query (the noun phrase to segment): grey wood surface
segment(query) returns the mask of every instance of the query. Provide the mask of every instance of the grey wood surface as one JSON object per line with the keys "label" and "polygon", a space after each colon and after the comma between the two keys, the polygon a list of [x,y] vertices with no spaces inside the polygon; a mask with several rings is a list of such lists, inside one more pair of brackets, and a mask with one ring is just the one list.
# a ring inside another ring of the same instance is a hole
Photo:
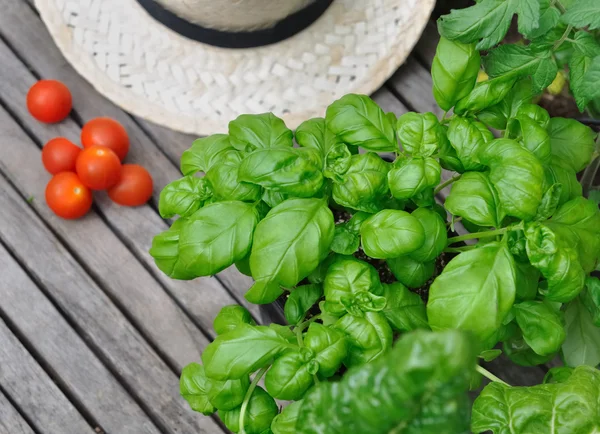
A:
{"label": "grey wood surface", "polygon": [[0,434],[35,434],[34,432],[27,422],[12,405],[4,394],[0,390]]}
{"label": "grey wood surface", "polygon": [[[157,213],[158,194],[164,185],[180,177],[179,158],[196,137],[180,133],[127,114],[94,90],[63,58],[29,0],[0,0],[0,217],[0,433],[92,433],[96,428],[107,433],[205,433],[216,434],[223,431],[213,420],[193,413],[178,394],[178,374],[185,364],[199,360],[202,350],[214,336],[212,320],[224,304],[243,303],[260,323],[272,320],[274,311],[247,303],[242,296],[253,281],[232,267],[216,276],[187,282],[175,281],[161,274],[148,252],[153,236],[169,226]],[[82,123],[97,116],[110,116],[122,122],[131,137],[131,149],[126,162],[142,164],[151,172],[155,181],[153,197],[149,205],[128,209],[114,204],[104,193],[96,194],[94,210],[77,222],[58,219],[45,205],[44,190],[49,177],[40,163],[40,148],[48,139],[62,135],[78,143]],[[432,95],[430,69],[438,38],[434,23],[430,23],[411,57],[372,97],[386,111],[400,115],[410,110],[440,114]],[[46,126],[34,120],[27,112],[24,102],[26,92],[38,78],[55,78],[67,83],[74,97],[73,116],[58,124]],[[501,357],[486,367],[512,385],[539,384],[547,368],[518,368]]]}
{"label": "grey wood surface", "polygon": [[213,434],[219,430],[210,418],[199,418],[191,412],[178,393],[178,377],[159,357],[144,338],[96,284],[17,192],[9,186],[7,181],[0,178],[0,239],[41,287],[45,288],[46,293],[104,362],[111,367],[111,371],[127,387],[162,430],[172,433],[181,432]]}
{"label": "grey wood surface", "polygon": [[5,394],[11,397],[13,401],[34,425],[33,427],[37,432],[47,434],[81,434],[94,432],[92,428],[41,367],[9,329],[4,321],[0,319],[0,383]]}
{"label": "grey wood surface", "polygon": [[[30,348],[35,348],[38,359],[43,359],[45,363],[52,371],[57,381],[67,390],[71,399],[78,402],[105,432],[132,434],[144,433],[156,434],[160,432],[150,419],[113,375],[102,363],[46,296],[39,289],[4,247],[0,245],[0,268],[3,273],[3,283],[1,316],[12,324],[27,341]],[[7,186],[0,180],[1,204],[5,206],[8,199],[1,188]]]}
{"label": "grey wood surface", "polygon": [[[102,96],[68,64],[56,46],[43,23],[30,6],[23,0],[0,0],[0,35],[38,77],[52,77],[67,83],[73,96],[74,118],[84,121],[100,116],[113,117],[124,125],[130,137],[131,144],[129,153],[125,161],[143,165],[152,174],[154,182],[154,204],[158,203],[158,195],[163,186],[181,176],[177,166],[162,151],[170,145],[163,142],[160,148],[146,135],[133,118]],[[175,281],[168,278],[158,271],[148,253],[154,235],[166,229],[167,225],[152,207],[123,208],[113,203],[104,195],[99,195],[97,202],[114,230],[136,255],[181,305],[192,307],[195,320],[208,330],[212,327],[212,320],[222,305],[234,303],[230,295],[217,287],[221,284],[215,278],[202,278],[189,282]],[[78,130],[64,131],[69,122],[49,126],[41,125],[25,113],[23,120],[42,131],[48,131],[39,138],[43,142],[59,134],[79,142]],[[260,308],[245,301],[243,294],[247,288],[234,287],[227,289],[234,295],[236,300],[249,308],[257,318],[263,313]],[[16,104],[22,104],[23,93],[19,93]],[[14,98],[7,98],[4,103],[10,103]],[[226,270],[220,274],[227,275],[231,270]]]}

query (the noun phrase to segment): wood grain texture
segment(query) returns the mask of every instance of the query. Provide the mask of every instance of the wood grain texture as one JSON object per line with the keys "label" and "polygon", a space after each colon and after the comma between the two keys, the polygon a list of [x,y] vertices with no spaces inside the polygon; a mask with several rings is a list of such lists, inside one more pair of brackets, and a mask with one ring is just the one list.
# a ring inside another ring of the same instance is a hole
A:
{"label": "wood grain texture", "polygon": [[[196,323],[212,335],[212,320],[221,307],[236,302],[215,279],[200,279],[190,282],[173,281],[158,270],[148,252],[154,235],[167,229],[167,225],[150,206],[132,208],[118,206],[111,201],[104,192],[96,193],[97,202],[110,227],[97,216],[84,219],[75,223],[65,222],[53,216],[43,201],[45,185],[50,177],[42,167],[39,149],[27,138],[21,128],[9,120],[3,120],[5,135],[11,136],[10,142],[28,144],[15,153],[12,146],[4,146],[0,151],[5,168],[20,180],[14,181],[26,196],[32,195],[37,199],[33,205],[67,238],[72,241],[72,249],[80,251],[83,258],[113,292],[113,296],[125,304],[141,325],[145,324],[147,335],[154,335],[158,343],[164,344],[166,353],[171,355],[179,366],[197,358],[197,348],[205,345],[206,341],[198,329],[194,327],[165,291],[165,287],[179,303],[191,312]],[[43,143],[50,138],[60,135],[76,140],[79,128],[71,118],[55,125],[47,125],[37,122],[29,115],[23,103],[25,92],[37,80],[5,45],[0,42],[0,60],[3,66],[0,70],[0,98],[25,127]],[[102,244],[85,242],[91,237],[94,240],[102,240]],[[130,279],[133,273],[138,279]]]}
{"label": "wood grain texture", "polygon": [[160,358],[126,318],[80,266],[67,250],[34,213],[22,197],[2,178],[0,182],[0,238],[7,247],[19,260],[28,273],[45,291],[84,339],[136,397],[160,428],[169,433],[217,433],[219,429],[212,419],[199,417],[191,411],[179,395],[178,378]]}
{"label": "wood grain texture", "polygon": [[[4,321],[0,319],[0,383],[5,391],[33,424],[35,431],[46,434],[75,434],[92,433],[93,429],[86,421],[14,335],[7,326]],[[10,434],[14,434],[11,429]]]}
{"label": "wood grain texture", "polygon": [[37,354],[60,380],[64,390],[68,389],[68,395],[76,400],[99,425],[106,432],[129,434],[145,433],[150,434],[159,434],[160,432],[149,418],[61,315],[47,298],[30,279],[4,248],[0,244],[0,268],[3,272],[3,287],[0,291],[2,302],[1,312],[11,323],[35,350]]}
{"label": "wood grain texture", "polygon": [[[44,202],[44,188],[50,178],[41,164],[40,150],[13,120],[4,111],[0,109],[0,121],[4,138],[11,145],[0,146],[0,167],[25,197],[34,196],[32,205],[56,232],[60,235],[107,291],[111,297],[127,310],[136,324],[166,356],[171,364],[181,369],[184,365],[199,358],[201,349],[207,345],[208,341],[201,332],[169,296],[160,285],[96,213],[92,212],[85,218],[74,222],[62,220],[54,215]],[[17,102],[16,93],[22,91],[26,84],[23,70],[11,59],[4,46],[0,44],[0,56],[3,66],[0,76],[0,92],[4,98],[14,96]],[[19,75],[24,82],[3,78],[8,74]],[[10,107],[15,110],[25,110],[14,103]],[[63,130],[69,126],[68,121],[62,125]],[[33,120],[30,125],[36,129]],[[10,92],[7,86],[13,87]]]}
{"label": "wood grain texture", "polygon": [[21,416],[4,395],[1,391],[0,393],[0,434],[35,434],[31,427],[29,425]]}

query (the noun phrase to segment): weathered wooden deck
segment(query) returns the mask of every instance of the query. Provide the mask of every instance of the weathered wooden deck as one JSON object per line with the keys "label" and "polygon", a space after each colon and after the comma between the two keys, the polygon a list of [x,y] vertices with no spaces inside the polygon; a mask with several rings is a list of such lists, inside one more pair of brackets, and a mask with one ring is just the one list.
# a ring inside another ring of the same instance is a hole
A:
{"label": "weathered wooden deck", "polygon": [[[171,280],[158,271],[148,253],[153,235],[168,227],[157,212],[158,193],[165,184],[179,177],[178,159],[195,137],[174,132],[131,116],[101,96],[69,66],[53,42],[32,5],[26,0],[0,0],[0,434],[42,433],[71,434],[102,432],[119,434],[164,433],[194,434],[223,432],[217,421],[193,413],[179,396],[178,373],[189,362],[199,360],[202,350],[213,337],[212,320],[224,304],[245,303],[259,322],[267,319],[268,313],[243,301],[249,279],[230,269],[214,277],[185,282]],[[146,166],[155,178],[155,193],[150,204],[137,208],[122,208],[112,203],[105,194],[98,195],[92,212],[79,221],[65,221],[53,215],[44,202],[44,190],[49,177],[42,167],[39,150],[48,139],[61,135],[77,142],[83,121],[98,116],[110,116],[120,121],[128,130],[132,144],[128,160]],[[430,63],[435,49],[437,33],[431,26],[408,62],[373,96],[384,109],[399,115],[409,110],[437,111],[431,92]],[[44,125],[31,118],[24,104],[27,89],[39,78],[55,78],[66,82],[73,93],[74,109],[70,118],[57,125]],[[489,367],[515,385],[540,382],[544,369],[503,370],[501,359]]]}

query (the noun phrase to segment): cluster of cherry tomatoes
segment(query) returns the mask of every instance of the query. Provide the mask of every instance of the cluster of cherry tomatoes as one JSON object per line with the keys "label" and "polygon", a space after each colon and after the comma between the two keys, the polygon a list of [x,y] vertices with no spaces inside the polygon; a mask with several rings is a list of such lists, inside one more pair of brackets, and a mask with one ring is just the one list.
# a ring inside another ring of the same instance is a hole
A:
{"label": "cluster of cherry tomatoes", "polygon": [[[152,194],[153,184],[151,176],[146,169],[137,164],[121,164],[130,149],[129,137],[124,127],[118,121],[105,117],[100,117],[91,120],[84,125],[81,132],[81,142],[83,149],[64,137],[53,138],[42,148],[42,162],[47,171],[53,175],[46,188],[45,195],[47,204],[55,214],[66,219],[76,219],[86,214],[92,206],[92,190],[107,190],[109,197],[118,204],[126,206],[138,206],[146,203]],[[69,115],[72,107],[72,99],[70,91],[63,83],[53,80],[41,80],[32,86],[27,95],[27,107],[32,116],[41,122],[50,123],[60,122]]]}

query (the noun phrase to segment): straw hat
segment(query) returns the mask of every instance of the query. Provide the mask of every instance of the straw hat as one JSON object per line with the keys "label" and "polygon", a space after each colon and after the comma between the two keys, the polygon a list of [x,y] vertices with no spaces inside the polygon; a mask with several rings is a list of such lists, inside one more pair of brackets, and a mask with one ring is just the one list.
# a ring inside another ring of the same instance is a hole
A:
{"label": "straw hat", "polygon": [[284,119],[289,128],[294,128],[307,118],[324,115],[326,106],[346,93],[373,93],[406,58],[420,36],[436,0],[36,0],[36,5],[57,44],[69,62],[104,95],[131,113],[176,130],[203,135],[226,131],[228,122],[243,113],[271,112]]}

